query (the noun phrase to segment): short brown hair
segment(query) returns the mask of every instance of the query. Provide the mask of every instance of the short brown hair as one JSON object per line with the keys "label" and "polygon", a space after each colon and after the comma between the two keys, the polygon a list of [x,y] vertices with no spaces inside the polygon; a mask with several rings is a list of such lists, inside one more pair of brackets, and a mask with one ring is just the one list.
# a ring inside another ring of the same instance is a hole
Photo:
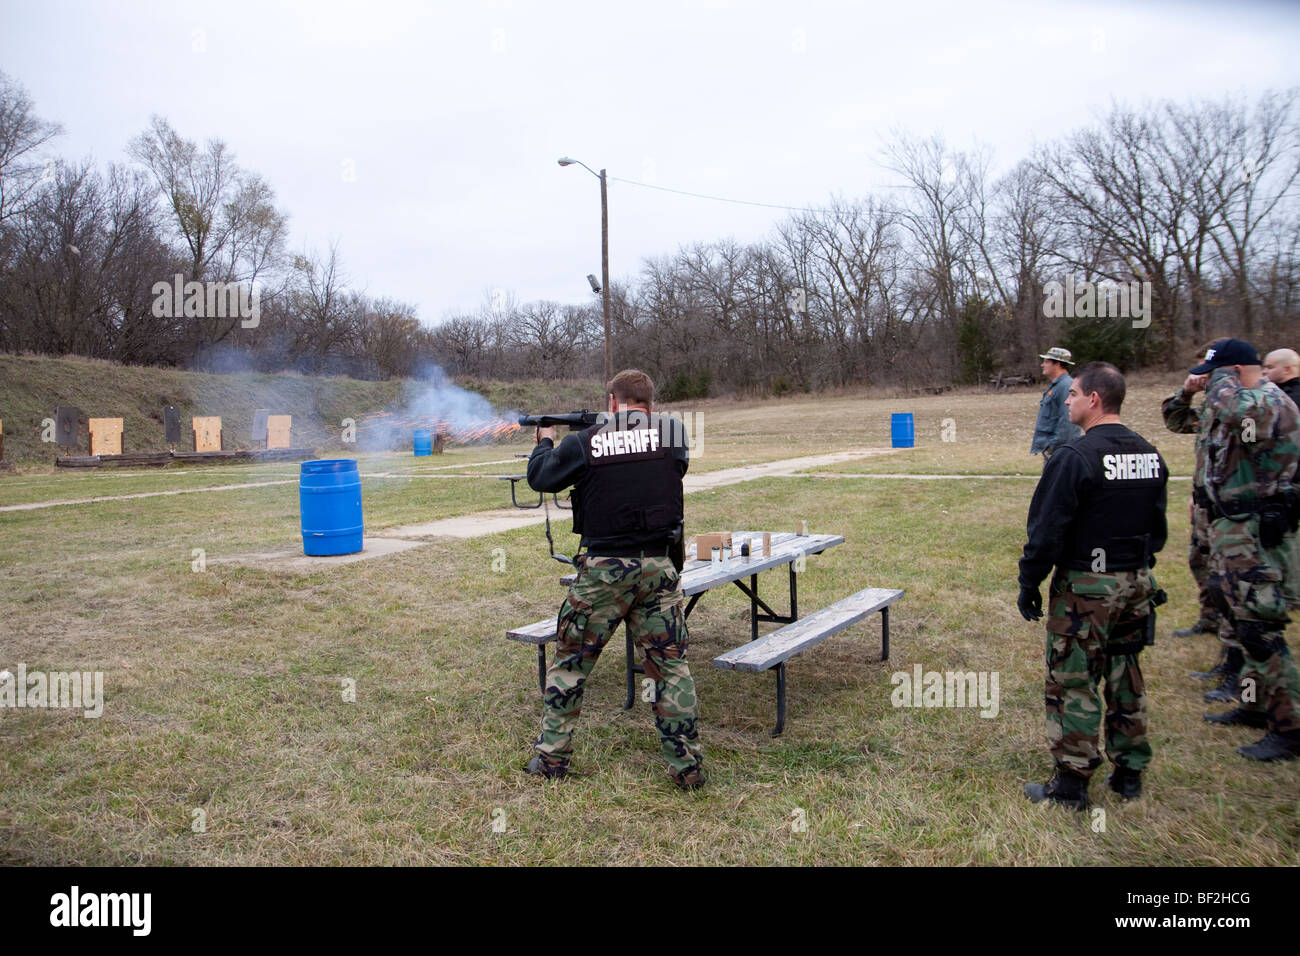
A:
{"label": "short brown hair", "polygon": [[1094,392],[1098,394],[1103,412],[1110,414],[1119,414],[1126,395],[1126,384],[1123,376],[1115,366],[1105,362],[1092,362],[1081,369],[1075,377],[1075,382],[1084,398]]}
{"label": "short brown hair", "polygon": [[611,381],[606,384],[606,392],[612,394],[617,402],[628,404],[643,405],[648,408],[652,407],[655,391],[653,380],[645,373],[636,369],[628,369],[618,372]]}

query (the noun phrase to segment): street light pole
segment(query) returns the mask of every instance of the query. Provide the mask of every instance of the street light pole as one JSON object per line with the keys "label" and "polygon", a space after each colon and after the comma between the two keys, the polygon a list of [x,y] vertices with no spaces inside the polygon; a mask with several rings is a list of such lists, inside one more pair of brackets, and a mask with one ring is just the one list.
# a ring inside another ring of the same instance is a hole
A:
{"label": "street light pole", "polygon": [[612,345],[609,268],[608,235],[608,215],[606,177],[606,169],[600,170],[602,218],[602,299],[605,341],[605,383],[613,379],[612,363]]}
{"label": "street light pole", "polygon": [[608,231],[607,177],[605,168],[598,173],[580,161],[567,157],[562,157],[557,161],[560,166],[567,166],[573,164],[581,165],[600,180],[601,191],[602,239],[602,300],[604,327],[604,353],[605,381],[609,382],[613,378],[611,316],[609,272]]}

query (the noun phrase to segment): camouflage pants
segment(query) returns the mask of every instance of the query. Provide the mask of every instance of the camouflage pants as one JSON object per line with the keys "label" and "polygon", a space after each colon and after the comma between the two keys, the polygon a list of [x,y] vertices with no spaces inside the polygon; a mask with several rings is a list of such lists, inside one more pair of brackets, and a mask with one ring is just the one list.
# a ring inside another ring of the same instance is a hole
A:
{"label": "camouflage pants", "polygon": [[1189,566],[1198,588],[1199,620],[1218,628],[1222,621],[1222,617],[1211,596],[1209,586],[1210,568],[1209,515],[1207,509],[1199,506],[1193,501],[1190,506],[1190,520],[1191,530],[1188,557]]}
{"label": "camouflage pants", "polygon": [[534,749],[551,765],[566,766],[572,753],[571,740],[581,709],[584,686],[600,654],[620,622],[625,620],[628,634],[645,655],[645,674],[655,683],[654,721],[667,762],[674,772],[686,771],[702,762],[703,752],[698,742],[695,686],[685,658],[688,638],[678,574],[668,557],[627,558],[595,556],[580,560],[580,570],[559,612],[556,657],[547,672],[542,728]]}
{"label": "camouflage pants", "polygon": [[1300,609],[1300,534],[1290,533],[1285,536],[1284,546],[1287,552],[1286,567],[1284,579],[1284,596],[1290,610]]}
{"label": "camouflage pants", "polygon": [[1244,651],[1244,664],[1240,674],[1244,709],[1266,708],[1271,732],[1300,731],[1300,675],[1282,633],[1289,622],[1285,583],[1293,536],[1288,535],[1278,548],[1264,548],[1259,540],[1259,518],[1253,515],[1241,522],[1222,517],[1211,523],[1211,587],[1214,598],[1232,629],[1228,643]]}
{"label": "camouflage pants", "polygon": [[[1102,762],[1097,744],[1104,715],[1107,754],[1113,763],[1141,772],[1148,764],[1153,753],[1147,738],[1146,694],[1137,650],[1125,647],[1142,642],[1155,584],[1148,570],[1101,573],[1070,570],[1058,571],[1052,582],[1047,623],[1045,700],[1049,746],[1058,769],[1088,778]],[[1105,680],[1104,702],[1097,689]]]}

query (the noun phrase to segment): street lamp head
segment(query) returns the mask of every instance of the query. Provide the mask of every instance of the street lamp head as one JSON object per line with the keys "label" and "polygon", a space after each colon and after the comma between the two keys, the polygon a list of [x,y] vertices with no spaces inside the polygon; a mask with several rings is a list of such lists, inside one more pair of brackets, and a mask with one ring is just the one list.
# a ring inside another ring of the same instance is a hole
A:
{"label": "street lamp head", "polygon": [[578,161],[568,157],[562,157],[557,160],[558,164],[562,167],[577,163]]}
{"label": "street lamp head", "polygon": [[586,277],[593,292],[598,294],[603,290],[599,282],[596,278],[594,274],[588,274]]}

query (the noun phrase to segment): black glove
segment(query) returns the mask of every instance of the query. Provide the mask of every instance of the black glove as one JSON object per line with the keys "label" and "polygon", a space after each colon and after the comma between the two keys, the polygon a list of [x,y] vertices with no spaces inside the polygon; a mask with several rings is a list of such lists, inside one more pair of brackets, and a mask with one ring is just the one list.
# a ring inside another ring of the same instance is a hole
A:
{"label": "black glove", "polygon": [[1035,621],[1042,618],[1042,599],[1038,587],[1022,586],[1019,593],[1018,606],[1020,612],[1026,621]]}

